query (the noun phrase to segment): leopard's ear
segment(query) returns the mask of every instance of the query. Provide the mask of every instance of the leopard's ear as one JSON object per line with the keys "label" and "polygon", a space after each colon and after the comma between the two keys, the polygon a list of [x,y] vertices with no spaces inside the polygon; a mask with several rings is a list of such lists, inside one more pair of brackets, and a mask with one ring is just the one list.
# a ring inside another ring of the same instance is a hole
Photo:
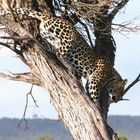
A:
{"label": "leopard's ear", "polygon": [[127,84],[128,80],[126,79],[125,78],[122,82],[122,86],[125,86]]}
{"label": "leopard's ear", "polygon": [[116,85],[119,87],[125,87],[125,85],[126,85],[128,80],[126,79],[123,80]]}

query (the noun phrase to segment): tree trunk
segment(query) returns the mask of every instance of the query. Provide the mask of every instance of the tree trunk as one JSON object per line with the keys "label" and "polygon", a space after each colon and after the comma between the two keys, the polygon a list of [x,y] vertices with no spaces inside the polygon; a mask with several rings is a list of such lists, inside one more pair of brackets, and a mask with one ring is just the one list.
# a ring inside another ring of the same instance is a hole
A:
{"label": "tree trunk", "polygon": [[28,49],[28,51],[24,52],[24,56],[28,62],[32,65],[32,69],[37,73],[36,77],[40,77],[39,78],[42,84],[41,86],[45,88],[46,91],[50,94],[51,100],[59,114],[60,117],[68,127],[73,136],[75,140],[111,140],[115,135],[112,133],[107,125],[104,120],[103,120],[99,111],[96,107],[87,97],[84,92],[83,88],[77,79],[66,69],[62,69],[53,58],[49,58],[46,53],[44,54],[37,47],[36,45],[36,49],[32,48]]}

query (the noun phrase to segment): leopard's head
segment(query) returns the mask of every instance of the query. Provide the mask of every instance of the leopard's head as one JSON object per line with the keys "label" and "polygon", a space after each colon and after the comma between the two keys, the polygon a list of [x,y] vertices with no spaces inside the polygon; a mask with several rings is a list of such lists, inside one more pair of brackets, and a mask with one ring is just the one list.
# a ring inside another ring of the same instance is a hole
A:
{"label": "leopard's head", "polygon": [[123,100],[124,90],[125,86],[127,83],[127,79],[125,79],[123,80],[117,81],[115,80],[109,83],[111,84],[108,85],[108,89],[107,87],[109,94],[109,103],[113,103],[113,102],[117,103],[118,101]]}

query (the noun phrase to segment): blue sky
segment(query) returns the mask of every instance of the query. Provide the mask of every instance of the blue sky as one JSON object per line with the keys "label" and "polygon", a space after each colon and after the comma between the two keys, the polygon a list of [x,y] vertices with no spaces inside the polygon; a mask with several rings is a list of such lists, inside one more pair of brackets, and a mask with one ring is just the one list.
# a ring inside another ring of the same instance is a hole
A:
{"label": "blue sky", "polygon": [[[118,33],[114,32],[114,37],[117,44],[116,58],[115,63],[115,67],[123,77],[128,79],[128,84],[132,82],[140,72],[140,33],[131,33],[127,35],[127,38],[122,35]],[[0,80],[0,117],[16,117],[21,118],[25,105],[26,93],[29,92],[31,86],[30,84],[26,84],[22,82],[9,81],[1,79]],[[57,113],[52,105],[51,106],[50,100],[48,95],[43,89],[38,87],[34,87],[33,92],[33,94],[39,106],[39,108],[35,107],[30,97],[29,104],[29,105],[26,116],[31,117],[36,114],[41,117],[46,118],[57,118]],[[120,102],[116,104],[112,104],[109,110],[109,114],[120,115],[140,115],[140,109],[137,108],[140,107],[140,83],[139,83],[133,87],[125,96],[125,98],[130,99],[130,101],[126,101]],[[14,53],[6,49],[0,49],[0,72],[5,72],[9,71],[14,72],[23,72],[29,69],[19,60],[15,57]],[[114,22],[120,23],[124,21],[132,19],[137,16],[139,16],[140,11],[139,7],[140,3],[140,1],[136,0],[133,0],[128,3],[128,5],[119,13]],[[138,22],[140,26],[140,18],[136,21]]]}

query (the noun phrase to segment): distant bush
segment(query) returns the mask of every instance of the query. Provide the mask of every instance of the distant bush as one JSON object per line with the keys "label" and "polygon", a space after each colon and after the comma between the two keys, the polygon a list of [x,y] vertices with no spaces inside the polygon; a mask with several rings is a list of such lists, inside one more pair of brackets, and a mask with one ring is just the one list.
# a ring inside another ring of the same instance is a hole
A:
{"label": "distant bush", "polygon": [[119,137],[119,140],[127,140],[127,138],[125,137]]}
{"label": "distant bush", "polygon": [[52,137],[48,135],[43,135],[45,136],[40,136],[34,140],[53,140],[53,138]]}

